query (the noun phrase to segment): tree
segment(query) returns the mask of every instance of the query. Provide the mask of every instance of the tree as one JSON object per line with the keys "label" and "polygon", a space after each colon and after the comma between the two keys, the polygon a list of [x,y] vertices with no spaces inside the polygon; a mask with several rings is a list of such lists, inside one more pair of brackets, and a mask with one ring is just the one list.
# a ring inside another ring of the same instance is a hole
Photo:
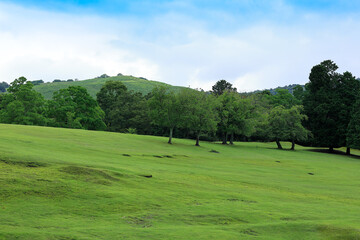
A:
{"label": "tree", "polygon": [[187,128],[195,132],[196,138],[196,146],[200,146],[199,142],[200,138],[200,135],[204,133],[216,131],[216,128],[218,120],[216,109],[216,101],[215,97],[204,92],[200,92],[192,89],[184,88],[179,94],[179,101],[183,108],[183,112],[182,121],[180,127]]}
{"label": "tree", "polygon": [[25,77],[21,77],[14,80],[10,85],[7,93],[2,96],[0,115],[0,121],[4,123],[18,124],[31,125],[46,125],[48,120],[44,117],[45,105],[45,101],[41,94],[32,89],[33,87],[33,83],[27,81]]}
{"label": "tree", "polygon": [[54,92],[53,99],[49,101],[48,108],[48,115],[52,120],[52,125],[57,126],[71,128],[79,128],[89,130],[105,130],[106,126],[103,120],[105,115],[97,103],[88,93],[86,89],[80,86],[69,86],[71,87]]}
{"label": "tree", "polygon": [[222,135],[223,140],[221,144],[227,144],[229,134],[230,136],[230,144],[234,144],[233,143],[234,134],[238,134],[249,135],[253,130],[251,122],[249,120],[251,117],[251,105],[249,100],[239,98],[241,96],[235,92],[229,92],[227,91],[218,97],[219,104],[217,109],[220,120],[218,124],[218,129]]}
{"label": "tree", "polygon": [[302,103],[304,96],[304,90],[303,86],[299,85],[296,85],[293,89],[293,95],[295,98],[296,99],[299,101],[299,104],[303,104]]}
{"label": "tree", "polygon": [[312,68],[309,78],[310,82],[305,85],[306,89],[303,102],[305,113],[308,117],[308,121],[306,121],[306,125],[313,135],[312,143],[314,146],[329,147],[332,152],[334,147],[340,147],[342,143],[340,134],[337,130],[338,126],[338,118],[339,106],[336,99],[339,95],[336,91],[337,82],[341,75],[336,72],[338,66],[330,60],[326,60]]}
{"label": "tree", "polygon": [[214,86],[212,86],[212,92],[215,96],[219,96],[223,94],[223,93],[227,91],[236,92],[237,90],[237,89],[232,87],[232,84],[228,82],[225,80],[220,80],[216,82]]}
{"label": "tree", "polygon": [[283,106],[288,109],[295,105],[301,104],[300,103],[300,101],[295,98],[287,89],[283,89],[278,88],[276,91],[275,95],[269,95],[270,101],[273,106]]}
{"label": "tree", "polygon": [[[360,149],[360,98],[359,96],[356,102],[353,107],[353,109],[350,120],[347,130],[347,137],[346,139],[347,145],[349,148],[353,148]],[[360,93],[359,91],[359,95],[360,97]]]}
{"label": "tree", "polygon": [[3,83],[0,83],[0,92],[6,92],[6,90],[9,86],[9,84],[5,82],[1,82]]}
{"label": "tree", "polygon": [[301,113],[303,107],[298,105],[287,109],[283,106],[278,106],[272,109],[268,117],[268,136],[270,140],[275,140],[279,149],[283,149],[282,148],[280,141],[291,141],[292,145],[291,150],[295,150],[295,141],[306,140],[309,134],[309,131],[305,129],[302,125],[302,121],[306,119],[306,115]]}
{"label": "tree", "polygon": [[312,132],[314,136],[312,145],[329,147],[329,151],[333,151],[333,148],[338,147],[347,146],[347,154],[350,154],[350,149],[346,141],[347,129],[351,118],[352,106],[355,101],[360,89],[360,84],[350,72],[346,72],[342,74],[337,73],[337,65],[331,61],[327,60],[313,67],[309,77],[310,81],[309,83],[305,85],[307,91],[305,93],[303,102],[305,109],[305,113],[308,115],[309,119],[306,123],[308,127]]}
{"label": "tree", "polygon": [[348,127],[351,119],[351,115],[353,111],[353,106],[357,99],[359,95],[360,91],[360,82],[349,72],[344,72],[339,78],[337,82],[336,89],[336,96],[334,100],[338,110],[337,112],[338,114],[337,134],[340,138],[340,142],[341,146],[347,146],[346,154],[350,156],[350,148],[346,141],[347,137]]}
{"label": "tree", "polygon": [[105,114],[105,122],[109,131],[128,132],[128,129],[132,129],[138,133],[142,134],[149,133],[149,126],[150,120],[148,117],[148,111],[147,104],[145,99],[141,93],[136,93],[127,90],[126,86],[120,81],[107,81],[100,90],[97,95],[97,100],[100,107],[104,110]]}
{"label": "tree", "polygon": [[183,111],[183,107],[180,103],[178,96],[172,91],[169,92],[168,89],[163,86],[158,86],[153,89],[151,95],[153,96],[148,100],[149,108],[149,114],[153,124],[158,126],[165,127],[169,129],[169,139],[168,143],[172,145],[172,140],[173,132],[174,128],[181,124]]}

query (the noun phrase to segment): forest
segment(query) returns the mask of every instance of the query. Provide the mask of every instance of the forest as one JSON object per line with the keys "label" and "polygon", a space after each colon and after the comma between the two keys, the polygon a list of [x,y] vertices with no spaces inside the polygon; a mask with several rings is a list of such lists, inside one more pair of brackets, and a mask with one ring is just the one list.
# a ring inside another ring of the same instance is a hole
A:
{"label": "forest", "polygon": [[194,139],[196,147],[200,145],[200,140],[215,141],[220,141],[224,144],[232,144],[236,141],[275,141],[279,149],[282,149],[281,141],[290,141],[292,151],[297,143],[308,146],[327,147],[331,152],[335,148],[346,147],[349,155],[351,148],[360,148],[360,82],[349,72],[337,73],[338,66],[332,60],[326,60],[312,68],[309,77],[309,81],[304,88],[299,85],[295,86],[291,94],[287,89],[277,89],[274,95],[267,90],[250,94],[238,93],[231,83],[221,79],[212,87],[212,91],[196,90],[188,88],[182,88],[179,92],[175,92],[164,86],[155,87],[149,94],[143,95],[138,92],[129,91],[121,81],[107,81],[97,94],[95,100],[82,86],[72,86],[56,91],[51,100],[45,100],[43,96],[33,89],[35,82],[28,81],[24,76],[16,79],[7,87],[6,92],[0,95],[0,123],[44,126],[118,132],[136,134],[164,136],[169,136],[168,143],[173,144],[173,137]]}

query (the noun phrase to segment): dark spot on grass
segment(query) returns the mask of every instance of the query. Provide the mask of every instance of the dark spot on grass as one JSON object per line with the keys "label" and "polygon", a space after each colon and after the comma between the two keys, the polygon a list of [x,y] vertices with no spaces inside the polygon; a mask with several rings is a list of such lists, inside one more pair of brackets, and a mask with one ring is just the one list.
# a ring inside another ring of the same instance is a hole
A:
{"label": "dark spot on grass", "polygon": [[152,175],[139,175],[146,178],[152,178]]}
{"label": "dark spot on grass", "polygon": [[127,157],[131,157],[131,155],[127,154],[122,154],[122,155]]}
{"label": "dark spot on grass", "polygon": [[169,158],[173,158],[173,156],[169,155],[163,155],[163,157]]}
{"label": "dark spot on grass", "polygon": [[253,203],[257,203],[257,201],[250,200],[246,200],[242,199],[239,201],[246,203],[252,204]]}
{"label": "dark spot on grass", "polygon": [[163,158],[163,156],[157,155],[153,155],[153,157],[159,158]]}
{"label": "dark spot on grass", "polygon": [[310,175],[314,175],[314,173],[310,173],[312,172],[308,173]]}
{"label": "dark spot on grass", "polygon": [[229,199],[226,200],[228,201],[233,201],[231,202],[239,201],[239,199],[233,198]]}
{"label": "dark spot on grass", "polygon": [[73,166],[66,166],[68,167],[63,167],[60,171],[76,176],[82,177],[86,177],[87,182],[88,181],[92,181],[96,183],[107,185],[109,184],[109,182],[105,182],[104,179],[112,181],[118,181],[119,179],[112,176],[108,173],[104,171],[85,167]]}
{"label": "dark spot on grass", "polygon": [[146,216],[136,217],[132,216],[122,217],[125,219],[126,223],[130,224],[136,227],[138,227],[147,228],[152,226],[151,221],[153,218],[153,216],[151,215],[144,215]]}
{"label": "dark spot on grass", "polygon": [[213,150],[211,150],[208,152],[215,153],[221,153],[217,151],[212,149]]}
{"label": "dark spot on grass", "polygon": [[37,181],[44,182],[53,182],[51,180],[45,179],[36,179]]}
{"label": "dark spot on grass", "polygon": [[280,161],[276,161],[274,162],[281,163]]}
{"label": "dark spot on grass", "polygon": [[256,236],[259,234],[257,232],[251,229],[246,229],[240,232],[247,235]]}
{"label": "dark spot on grass", "polygon": [[32,168],[43,167],[47,166],[47,164],[38,162],[31,161],[27,162],[21,161],[16,161],[10,160],[0,159],[0,162],[2,162],[6,164],[13,165],[21,166],[26,167]]}
{"label": "dark spot on grass", "polygon": [[197,224],[204,225],[211,224],[222,225],[226,225],[244,223],[248,223],[248,221],[241,219],[237,217],[226,216],[220,215],[210,214],[206,214],[208,215],[189,215],[185,216],[186,218],[184,222],[186,222],[189,224]]}

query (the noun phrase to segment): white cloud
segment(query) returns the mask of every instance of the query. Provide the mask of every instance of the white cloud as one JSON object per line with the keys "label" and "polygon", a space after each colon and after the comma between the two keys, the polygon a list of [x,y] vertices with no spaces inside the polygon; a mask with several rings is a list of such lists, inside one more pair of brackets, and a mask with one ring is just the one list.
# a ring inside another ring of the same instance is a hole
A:
{"label": "white cloud", "polygon": [[[41,79],[49,81],[57,78],[62,79],[74,78],[85,79],[94,77],[104,73],[115,76],[118,72],[144,77],[177,85],[196,87],[208,90],[218,79],[225,79],[231,82],[241,91],[269,88],[295,83],[306,83],[311,67],[326,59],[332,59],[341,67],[340,71],[349,70],[359,77],[360,73],[360,60],[356,53],[360,52],[360,47],[357,43],[360,36],[360,27],[359,20],[351,17],[346,18],[330,17],[312,14],[307,14],[294,16],[297,20],[289,24],[260,20],[244,27],[242,23],[236,24],[236,18],[229,17],[232,31],[220,31],[206,24],[204,19],[187,16],[174,12],[143,19],[124,17],[106,17],[58,13],[24,8],[19,6],[0,3],[0,76],[0,81],[10,81],[23,75],[29,79]],[[282,1],[278,1],[279,8],[294,14]],[[216,16],[221,16],[225,13],[221,12]]]}

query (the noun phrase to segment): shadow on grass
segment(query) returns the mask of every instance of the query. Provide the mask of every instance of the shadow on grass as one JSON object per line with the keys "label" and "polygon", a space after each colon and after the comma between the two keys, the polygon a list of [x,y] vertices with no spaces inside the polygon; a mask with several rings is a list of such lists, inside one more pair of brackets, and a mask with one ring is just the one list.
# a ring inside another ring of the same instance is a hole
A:
{"label": "shadow on grass", "polygon": [[347,155],[346,154],[345,152],[338,150],[329,151],[329,149],[307,149],[306,151],[316,152],[323,153],[338,155],[339,155],[348,156],[353,158],[360,159],[360,156],[358,155],[353,154]]}

